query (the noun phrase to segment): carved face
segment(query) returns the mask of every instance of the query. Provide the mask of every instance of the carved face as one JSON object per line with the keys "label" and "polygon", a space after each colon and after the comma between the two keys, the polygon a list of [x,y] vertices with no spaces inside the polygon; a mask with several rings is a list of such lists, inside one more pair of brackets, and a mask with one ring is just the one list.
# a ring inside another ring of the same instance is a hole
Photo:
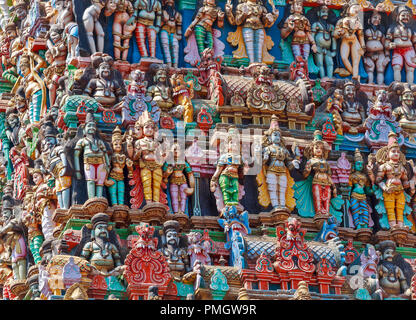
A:
{"label": "carved face", "polygon": [[346,87],[345,85],[344,91],[344,95],[349,99],[354,99],[355,95],[355,86],[351,85],[347,85]]}
{"label": "carved face", "polygon": [[215,0],[205,0],[206,4],[210,6],[215,6],[216,4]]}
{"label": "carved face", "polygon": [[56,30],[52,30],[50,33],[50,39],[55,43],[57,43],[61,38],[61,34]]}
{"label": "carved face", "polygon": [[374,11],[374,13],[372,15],[370,20],[371,24],[376,26],[380,25],[381,21],[381,16],[378,12]]}
{"label": "carved face", "polygon": [[166,236],[166,240],[167,244],[174,246],[177,246],[179,243],[179,239],[177,233],[175,229],[171,229],[167,231]]}
{"label": "carved face", "polygon": [[6,30],[6,34],[9,39],[12,40],[16,38],[17,36],[17,34],[16,29],[10,29],[10,28]]}
{"label": "carved face", "polygon": [[13,212],[12,209],[8,208],[3,208],[2,211],[3,211],[2,214],[2,221],[7,223],[13,216]]}
{"label": "carved face", "polygon": [[35,172],[32,176],[33,180],[36,185],[40,185],[44,181],[43,177],[41,173]]}
{"label": "carved face", "polygon": [[109,237],[108,228],[107,224],[105,223],[98,223],[94,229],[94,234],[95,238],[107,239]]}
{"label": "carved face", "polygon": [[26,11],[25,7],[21,6],[16,9],[16,15],[19,20],[21,20],[25,18],[27,14],[27,9]]}
{"label": "carved face", "polygon": [[406,105],[411,106],[413,104],[414,100],[414,96],[412,92],[408,91],[407,91],[405,92],[404,92],[401,98],[402,102]]}
{"label": "carved face", "polygon": [[96,126],[95,122],[91,121],[86,124],[85,130],[87,134],[95,134],[96,130]]}
{"label": "carved face", "polygon": [[394,254],[394,250],[392,248],[388,248],[383,252],[382,256],[384,260],[388,261],[392,261],[393,259]]}
{"label": "carved face", "polygon": [[328,18],[329,10],[327,6],[325,5],[321,7],[318,13],[318,14],[321,18],[326,19]]}
{"label": "carved face", "polygon": [[400,148],[398,147],[392,147],[391,149],[390,147],[389,154],[389,158],[390,160],[395,161],[395,162],[400,160]]}
{"label": "carved face", "polygon": [[355,165],[355,170],[358,171],[362,171],[363,169],[363,162],[361,161],[356,161],[354,165]]}
{"label": "carved face", "polygon": [[357,4],[350,6],[349,12],[350,16],[357,16],[361,9],[361,6]]}
{"label": "carved face", "polygon": [[45,60],[46,60],[48,64],[52,64],[53,60],[53,56],[52,54],[49,50],[45,52]]}
{"label": "carved face", "polygon": [[16,127],[19,123],[19,119],[17,115],[12,115],[7,118],[7,121],[10,127],[12,128]]}
{"label": "carved face", "polygon": [[23,75],[23,76],[27,76],[30,72],[30,66],[27,64],[20,64],[20,70]]}
{"label": "carved face", "polygon": [[323,157],[324,151],[324,147],[322,143],[315,143],[315,145],[313,147],[313,153],[315,157]]}
{"label": "carved face", "polygon": [[411,16],[409,11],[407,10],[403,10],[399,13],[398,20],[398,21],[405,24],[409,23]]}
{"label": "carved face", "polygon": [[162,82],[162,83],[166,81],[167,77],[167,75],[166,70],[162,69],[158,70],[156,74],[156,78],[157,82]]}
{"label": "carved face", "polygon": [[99,68],[99,76],[104,79],[109,79],[111,75],[111,72],[110,65],[106,63],[102,63]]}
{"label": "carved face", "polygon": [[303,10],[303,5],[301,1],[295,1],[292,6],[292,9],[293,13],[302,14]]}
{"label": "carved face", "polygon": [[120,140],[115,140],[112,145],[113,146],[113,150],[116,152],[121,152],[122,150],[122,141]]}
{"label": "carved face", "polygon": [[153,124],[149,122],[150,123],[146,123],[143,127],[143,134],[148,137],[153,137],[154,133],[154,126]]}
{"label": "carved face", "polygon": [[364,277],[371,277],[371,276],[376,274],[377,270],[377,266],[379,261],[379,257],[373,245],[367,245],[367,249],[362,253],[360,257],[361,267],[362,268]]}
{"label": "carved face", "polygon": [[276,131],[273,131],[270,138],[272,143],[275,144],[279,144],[281,140],[281,135],[279,131],[278,130],[274,130]]}

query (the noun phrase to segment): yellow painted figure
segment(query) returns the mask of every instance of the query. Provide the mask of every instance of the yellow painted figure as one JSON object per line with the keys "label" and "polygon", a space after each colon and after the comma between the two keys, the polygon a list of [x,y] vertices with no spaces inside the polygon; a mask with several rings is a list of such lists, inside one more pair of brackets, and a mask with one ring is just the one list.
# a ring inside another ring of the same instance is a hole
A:
{"label": "yellow painted figure", "polygon": [[400,151],[400,147],[397,141],[397,136],[394,132],[390,132],[388,145],[380,149],[376,155],[377,162],[381,164],[378,169],[376,180],[376,183],[379,185],[383,192],[384,204],[387,214],[387,216],[390,227],[398,226],[403,228],[404,224],[404,210],[406,201],[404,191],[403,190],[410,187],[412,195],[415,191],[414,186],[410,186],[405,166],[406,162],[405,155]]}
{"label": "yellow painted figure", "polygon": [[174,101],[176,105],[180,105],[184,107],[183,119],[185,123],[189,123],[193,121],[193,107],[191,99],[193,98],[193,81],[185,82],[183,74],[179,73],[175,73],[171,78],[172,89],[173,93],[172,94]]}
{"label": "yellow painted figure", "polygon": [[142,182],[145,200],[148,204],[152,202],[160,202],[160,191],[162,179],[162,172],[163,160],[161,159],[160,144],[155,138],[156,129],[156,125],[152,119],[148,111],[145,111],[140,117],[138,121],[144,136],[135,142],[134,151],[134,160],[139,160],[140,170],[140,174]]}

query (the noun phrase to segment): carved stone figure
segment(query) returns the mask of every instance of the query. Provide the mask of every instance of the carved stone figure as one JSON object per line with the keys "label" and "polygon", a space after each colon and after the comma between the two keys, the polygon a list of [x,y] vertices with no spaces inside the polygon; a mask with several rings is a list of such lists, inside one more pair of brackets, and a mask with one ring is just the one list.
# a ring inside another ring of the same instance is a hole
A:
{"label": "carved stone figure", "polygon": [[103,193],[103,186],[110,168],[110,163],[105,144],[98,134],[94,117],[93,111],[88,109],[85,123],[84,136],[76,144],[74,154],[74,164],[76,177],[79,181],[82,178],[80,170],[80,155],[83,154],[84,164],[84,172],[87,183],[88,197],[90,199],[94,197],[101,197]]}
{"label": "carved stone figure", "polygon": [[179,42],[182,38],[182,16],[176,9],[174,0],[164,0],[162,7],[162,17],[160,34],[160,38],[164,55],[165,62],[169,67],[173,67],[177,68],[179,60]]}
{"label": "carved stone figure", "polygon": [[359,71],[359,64],[366,49],[364,38],[363,26],[359,18],[361,9],[361,5],[355,0],[354,0],[345,5],[342,14],[343,18],[338,21],[335,27],[334,36],[337,39],[341,39],[340,51],[341,59],[346,69],[340,68],[333,71],[343,76],[347,76],[352,75],[352,79],[360,80]]}
{"label": "carved stone figure", "polygon": [[248,57],[250,63],[258,62],[261,63],[273,63],[273,58],[267,51],[271,48],[270,41],[266,34],[265,28],[270,28],[279,16],[279,11],[272,5],[273,13],[269,13],[265,6],[255,0],[242,1],[237,6],[234,14],[231,0],[228,0],[225,6],[225,10],[229,24],[237,26],[237,31],[229,36],[227,39],[232,45],[238,45],[238,49],[233,53],[234,57],[239,58]]}
{"label": "carved stone figure", "polygon": [[83,235],[80,244],[81,254],[79,255],[87,260],[98,270],[107,274],[111,273],[113,274],[117,271],[122,269],[122,262],[119,247],[119,245],[114,233],[109,225],[109,215],[102,213],[98,213],[92,217],[91,222],[92,226],[84,226],[82,231]]}
{"label": "carved stone figure", "polygon": [[311,26],[309,21],[303,14],[303,0],[293,0],[291,7],[291,14],[285,21],[282,29],[280,30],[282,39],[286,39],[289,35],[293,35],[291,43],[292,52],[294,57],[301,56],[304,61],[308,61],[309,54],[311,49],[315,54],[317,51],[317,47],[313,36],[311,32]]}
{"label": "carved stone figure", "polygon": [[413,74],[416,67],[416,55],[414,45],[416,42],[416,34],[410,26],[409,24],[413,14],[410,8],[400,4],[391,15],[395,18],[395,23],[389,27],[386,36],[385,46],[388,50],[392,50],[392,65],[394,73],[394,81],[402,81],[401,74],[403,67],[405,68],[406,76],[406,81],[413,84],[414,76]]}
{"label": "carved stone figure", "polygon": [[[101,24],[99,20],[99,17],[102,11],[106,4],[106,0],[92,0],[90,5],[84,12],[82,18],[87,35],[89,47],[92,54],[96,52],[103,52],[104,46],[104,41],[105,33]],[[96,35],[96,40],[94,40],[94,31]]]}

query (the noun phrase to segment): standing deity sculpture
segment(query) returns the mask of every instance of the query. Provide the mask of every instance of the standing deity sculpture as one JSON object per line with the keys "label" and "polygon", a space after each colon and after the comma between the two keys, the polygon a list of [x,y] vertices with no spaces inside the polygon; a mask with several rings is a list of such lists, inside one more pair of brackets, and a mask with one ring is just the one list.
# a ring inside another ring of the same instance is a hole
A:
{"label": "standing deity sculpture", "polygon": [[353,172],[349,175],[349,185],[351,186],[350,203],[350,209],[353,220],[354,225],[356,229],[368,228],[370,220],[369,205],[367,198],[367,194],[371,193],[371,184],[375,182],[375,178],[372,169],[372,165],[370,162],[367,166],[368,176],[363,172],[364,166],[364,161],[362,156],[358,148],[355,150],[354,161],[354,168]]}
{"label": "standing deity sculpture", "polygon": [[390,240],[385,240],[378,244],[376,247],[381,254],[381,258],[377,268],[380,289],[376,291],[380,299],[396,298],[399,297],[403,299],[409,299],[411,295],[411,290],[407,279],[403,269],[397,264],[397,259],[395,259],[396,249],[396,244]]}
{"label": "standing deity sculpture", "polygon": [[359,71],[359,66],[361,59],[366,49],[364,38],[363,26],[360,20],[361,5],[356,0],[352,0],[346,5],[344,7],[342,14],[341,14],[343,18],[338,21],[335,27],[334,36],[337,39],[341,39],[340,50],[341,59],[345,68],[338,68],[333,72],[343,76],[347,76],[352,75],[352,79],[360,80]]}
{"label": "standing deity sculpture", "polygon": [[296,182],[294,186],[296,203],[300,215],[305,217],[326,216],[332,213],[330,210],[332,202],[337,196],[337,190],[332,178],[332,174],[330,166],[326,159],[331,149],[328,143],[322,139],[322,132],[317,129],[314,133],[314,139],[304,150],[304,156],[308,159],[305,166],[301,172],[303,176],[306,180]]}
{"label": "standing deity sculpture", "polygon": [[233,52],[234,58],[249,58],[249,63],[260,62],[270,64],[272,63],[274,59],[268,52],[271,48],[271,38],[266,35],[265,28],[270,28],[275,22],[278,17],[279,12],[271,1],[273,13],[269,13],[264,5],[260,1],[254,0],[241,1],[237,6],[235,12],[233,12],[233,6],[231,0],[227,0],[225,7],[225,10],[229,24],[238,26],[236,32],[229,34],[227,41],[234,45],[238,45],[238,49]]}
{"label": "standing deity sculpture", "polygon": [[179,110],[179,114],[183,114],[183,119],[185,123],[189,123],[193,121],[193,107],[192,100],[194,92],[193,87],[193,82],[191,81],[186,82],[182,73],[175,73],[170,79],[172,87],[172,97],[176,105],[176,109]]}
{"label": "standing deity sculpture", "polygon": [[317,47],[312,33],[311,32],[311,25],[309,21],[303,14],[303,0],[293,0],[291,7],[291,14],[285,21],[283,27],[280,31],[282,39],[286,39],[290,35],[292,35],[291,45],[293,56],[296,57],[300,56],[307,63],[311,49],[315,53],[317,53]]}
{"label": "standing deity sculpture", "polygon": [[378,11],[374,10],[365,22],[365,29],[364,34],[366,42],[366,52],[364,58],[364,63],[365,69],[368,75],[368,83],[374,83],[375,73],[377,73],[376,79],[378,84],[380,85],[384,84],[384,73],[388,64],[390,61],[390,53],[385,45],[386,37],[381,25],[382,19],[382,15]]}
{"label": "standing deity sculpture", "polygon": [[91,224],[87,225],[82,228],[82,235],[78,250],[77,250],[76,254],[89,261],[93,267],[106,275],[116,273],[123,268],[120,250],[120,245],[118,242],[117,237],[111,226],[109,226],[109,216],[104,213],[98,213],[93,216],[91,220]]}
{"label": "standing deity sculpture", "polygon": [[74,164],[76,177],[79,181],[82,177],[81,174],[80,159],[81,153],[84,161],[84,172],[87,183],[88,197],[90,199],[96,197],[102,197],[104,183],[106,180],[110,165],[107,149],[105,144],[98,134],[93,112],[91,109],[88,109],[85,122],[84,135],[76,144],[74,154]]}
{"label": "standing deity sculpture", "polygon": [[196,65],[201,59],[202,52],[207,48],[214,49],[216,56],[223,54],[224,44],[218,39],[221,33],[218,29],[213,29],[214,23],[217,21],[218,28],[223,28],[224,24],[224,17],[225,15],[221,8],[217,6],[215,0],[199,0],[198,7],[194,15],[193,20],[186,30],[185,34],[185,38],[187,38],[188,44],[184,51],[188,53],[185,57],[184,60],[192,65]]}
{"label": "standing deity sculpture", "polygon": [[15,217],[14,210],[14,201],[12,197],[8,196],[3,196],[2,214],[2,226],[0,229],[0,238],[6,247],[10,248],[11,254],[11,260],[14,280],[22,280],[26,279],[27,273],[27,247],[23,226],[21,221]]}
{"label": "standing deity sculpture", "polygon": [[162,8],[162,17],[160,35],[160,39],[162,46],[164,57],[165,62],[169,67],[173,67],[177,68],[179,60],[179,42],[182,38],[182,15],[175,9],[175,0],[164,0]]}
{"label": "standing deity sculpture", "polygon": [[167,66],[153,65],[151,67],[154,71],[153,82],[154,80],[154,85],[150,86],[147,91],[152,98],[154,102],[156,102],[160,109],[161,109],[162,113],[166,113],[170,111],[174,104],[172,97],[172,89],[170,85],[170,81],[168,81],[168,71],[166,67]]}
{"label": "standing deity sculpture", "polygon": [[112,185],[109,187],[109,191],[112,205],[123,205],[124,203],[125,186],[124,181],[124,177],[123,168],[127,165],[130,173],[133,169],[133,162],[123,153],[123,149],[122,145],[123,139],[120,128],[116,127],[113,131],[112,137],[112,141],[113,153],[111,157],[112,168],[109,174],[109,180],[112,181]]}
{"label": "standing deity sculpture", "polygon": [[394,80],[401,82],[402,80],[401,74],[404,66],[406,75],[406,82],[413,83],[414,77],[414,71],[416,67],[416,55],[414,47],[416,40],[416,34],[410,25],[411,20],[413,15],[412,10],[408,7],[400,4],[391,14],[395,22],[389,28],[386,35],[385,47],[389,50],[392,50],[392,65],[394,73]]}
{"label": "standing deity sculpture", "polygon": [[[164,177],[166,181],[170,183],[170,194],[172,207],[174,213],[180,213],[184,214],[186,210],[186,205],[188,196],[190,196],[194,193],[195,183],[195,179],[193,174],[192,169],[188,162],[183,158],[183,152],[180,147],[177,143],[172,146],[173,158],[173,163],[166,162],[163,167]],[[189,187],[188,185],[187,178],[189,182]]]}
{"label": "standing deity sculpture", "polygon": [[[210,184],[210,191],[216,193],[218,211],[221,211],[224,207],[233,206],[242,208],[240,204],[239,205],[240,196],[242,196],[241,187],[244,175],[243,170],[243,164],[241,155],[239,135],[236,128],[232,127],[228,131],[226,139],[226,152],[221,152],[217,162],[216,170],[211,179]],[[222,203],[218,206],[218,198],[222,198]],[[220,192],[217,196],[218,190]]]}
{"label": "standing deity sculpture", "polygon": [[400,147],[397,140],[397,136],[394,132],[390,132],[388,139],[388,145],[378,150],[376,154],[376,159],[379,165],[377,175],[375,181],[382,190],[382,196],[387,216],[388,224],[391,228],[398,226],[399,227],[404,227],[404,212],[406,203],[405,190],[409,188],[412,196],[415,192],[415,187],[409,183],[408,173],[406,169],[406,159],[404,154],[400,151]]}
{"label": "standing deity sculpture", "polygon": [[259,189],[259,202],[263,207],[267,207],[271,204],[274,210],[294,208],[293,191],[292,186],[294,183],[293,178],[290,176],[289,169],[295,167],[299,170],[299,160],[291,160],[290,154],[285,145],[278,123],[277,115],[273,115],[271,121],[270,128],[265,132],[263,154],[263,166],[261,171],[256,178]]}
{"label": "standing deity sculpture", "polygon": [[[136,32],[135,30],[136,39],[141,58],[147,57],[156,58],[156,38],[161,26],[162,10],[162,6],[160,0],[136,0],[134,4],[134,13],[127,23],[128,26],[136,21]],[[146,39],[148,44],[148,50],[146,44]]]}
{"label": "standing deity sculpture", "polygon": [[134,9],[132,4],[130,0],[108,0],[106,5],[105,14],[107,16],[114,14],[114,19],[112,29],[113,38],[114,56],[115,60],[121,60],[126,61],[127,59],[129,48],[129,43],[133,32],[135,28],[133,23],[129,24],[128,22],[134,13]]}
{"label": "standing deity sculpture", "polygon": [[326,5],[322,5],[316,10],[311,9],[310,15],[314,14],[316,17],[312,18],[317,21],[312,23],[311,30],[312,36],[316,44],[316,51],[314,55],[315,59],[315,62],[319,69],[319,73],[321,78],[327,77],[332,79],[334,68],[334,62],[333,60],[336,55],[336,42],[334,38],[334,32],[335,28],[334,24],[336,16]]}
{"label": "standing deity sculpture", "polygon": [[149,112],[145,111],[139,118],[138,122],[142,132],[142,137],[135,142],[133,160],[139,161],[140,173],[140,177],[142,182],[144,197],[147,204],[154,202],[161,202],[161,186],[163,174],[162,171],[163,162],[162,157],[161,146],[159,142],[157,141],[156,136],[157,125],[152,119]]}
{"label": "standing deity sculpture", "polygon": [[[104,48],[104,44],[105,34],[103,27],[99,20],[100,15],[103,9],[106,5],[106,0],[91,0],[92,4],[85,10],[82,16],[82,19],[87,36],[89,47],[91,54],[98,52],[103,52]],[[94,38],[94,31],[96,35],[96,41]]]}
{"label": "standing deity sculpture", "polygon": [[186,248],[184,246],[179,235],[179,231],[180,226],[178,222],[174,220],[168,220],[163,225],[163,233],[162,244],[163,246],[161,250],[162,254],[166,257],[168,265],[170,270],[173,274],[175,278],[178,278],[184,274],[185,272],[190,271],[189,260]]}

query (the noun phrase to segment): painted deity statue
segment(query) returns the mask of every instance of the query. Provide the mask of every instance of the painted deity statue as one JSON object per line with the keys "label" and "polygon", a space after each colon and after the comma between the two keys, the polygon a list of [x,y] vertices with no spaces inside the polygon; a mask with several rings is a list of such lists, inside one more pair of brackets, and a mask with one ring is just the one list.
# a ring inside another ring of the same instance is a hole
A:
{"label": "painted deity statue", "polygon": [[124,201],[125,187],[123,170],[126,165],[129,169],[130,173],[133,169],[133,164],[132,160],[127,157],[123,152],[122,144],[123,140],[120,128],[116,127],[113,131],[112,140],[113,153],[111,157],[112,168],[109,174],[109,180],[113,182],[109,189],[111,200],[112,205],[123,205]]}
{"label": "painted deity statue", "polygon": [[411,290],[408,283],[405,275],[403,271],[397,264],[393,262],[396,250],[396,245],[393,241],[389,240],[384,240],[375,247],[381,252],[381,258],[377,268],[377,272],[379,280],[379,284],[380,288],[378,291],[380,298],[383,299],[395,297],[400,297],[405,299],[409,299],[411,294]]}
{"label": "painted deity statue", "polygon": [[142,131],[143,136],[135,142],[133,160],[139,160],[140,171],[140,175],[143,187],[144,197],[147,204],[154,202],[160,202],[162,175],[163,177],[162,169],[163,163],[160,145],[156,138],[156,132],[157,128],[156,124],[152,119],[148,111],[145,111],[139,118],[138,122]]}
{"label": "painted deity statue", "polygon": [[[141,58],[146,57],[156,58],[156,38],[161,26],[162,10],[162,6],[160,0],[136,0],[134,4],[134,13],[127,23],[128,25],[134,21],[136,21],[136,28],[135,35]],[[148,44],[148,50],[146,44],[146,39]]]}
{"label": "painted deity statue", "polygon": [[402,227],[404,226],[404,211],[406,202],[405,195],[405,189],[410,188],[412,196],[415,192],[414,186],[410,185],[407,171],[405,167],[406,163],[405,155],[400,151],[400,147],[397,140],[397,136],[394,132],[390,132],[388,139],[388,145],[378,150],[376,154],[376,159],[379,164],[378,170],[376,178],[376,182],[381,189],[383,194],[385,210],[386,208],[388,222],[391,228],[395,226]]}
{"label": "painted deity statue", "polygon": [[[106,0],[92,0],[90,5],[84,12],[82,18],[85,30],[87,34],[89,48],[92,54],[96,52],[103,52],[104,48],[104,43],[105,33],[101,24],[99,20],[99,17],[103,9],[106,5]],[[96,40],[94,40],[94,31],[96,35]]]}
{"label": "painted deity statue", "polygon": [[57,197],[59,207],[63,209],[69,209],[70,205],[70,201],[72,181],[72,177],[69,173],[69,169],[68,158],[63,145],[58,143],[57,136],[58,132],[50,119],[49,121],[45,121],[43,125],[43,130],[42,134],[43,138],[42,153],[46,154],[44,162],[51,173],[55,180],[55,184],[54,191]]}
{"label": "painted deity statue", "polygon": [[[28,236],[29,248],[36,264],[41,261],[41,257],[39,252],[44,239],[41,228],[41,217],[38,211],[35,211],[34,197],[33,192],[27,192],[24,201],[23,207],[22,220],[23,224],[27,227],[28,231]],[[34,180],[37,181],[37,177],[35,172],[34,176]]]}
{"label": "painted deity statue", "polygon": [[162,46],[164,57],[165,62],[169,67],[173,67],[177,68],[179,59],[179,42],[182,38],[182,15],[176,9],[174,0],[164,0],[162,8],[162,18],[160,34],[160,39]]}
{"label": "painted deity statue", "polygon": [[286,39],[289,35],[293,35],[291,43],[292,52],[294,57],[301,56],[304,61],[308,61],[308,59],[311,49],[315,54],[317,51],[317,47],[313,36],[311,32],[311,26],[309,21],[303,14],[303,0],[293,0],[291,7],[291,14],[285,21],[282,29],[280,30],[282,39]]}
{"label": "painted deity statue", "polygon": [[334,37],[334,32],[335,26],[328,21],[330,11],[327,5],[322,5],[317,12],[318,20],[312,24],[311,28],[311,32],[317,47],[315,55],[315,64],[319,67],[320,77],[322,78],[326,77],[333,78],[334,64],[333,59],[336,54],[336,42],[333,37]]}
{"label": "painted deity statue", "polygon": [[400,126],[403,130],[404,135],[408,135],[410,141],[415,142],[416,126],[416,111],[414,107],[415,98],[414,93],[415,88],[410,88],[408,85],[398,84],[395,89],[399,96],[400,106],[399,106],[393,110],[393,115]]}
{"label": "painted deity statue", "polygon": [[227,0],[225,7],[225,10],[229,24],[237,26],[237,31],[232,34],[230,33],[227,39],[232,45],[238,45],[238,50],[233,52],[234,58],[243,58],[248,57],[250,63],[261,62],[270,64],[275,59],[266,51],[271,49],[270,39],[266,34],[265,28],[270,28],[278,18],[279,12],[272,4],[273,13],[269,13],[266,8],[266,7],[256,0],[250,0],[242,1],[238,4],[234,14],[231,0]]}
{"label": "painted deity statue", "polygon": [[76,144],[74,154],[74,164],[76,177],[79,181],[82,178],[80,170],[80,155],[83,154],[84,164],[84,170],[85,178],[87,182],[88,196],[89,199],[96,197],[101,197],[103,193],[103,187],[110,167],[110,163],[105,144],[98,134],[97,129],[92,110],[87,110],[84,133],[84,137],[79,140]]}
{"label": "painted deity statue", "polygon": [[120,98],[124,93],[124,89],[121,84],[112,77],[112,72],[110,64],[107,62],[102,62],[99,66],[97,70],[97,77],[92,78],[85,89],[85,92],[89,95],[93,97],[104,107],[111,107],[118,102]]}
{"label": "painted deity statue", "polygon": [[356,229],[367,228],[369,227],[369,205],[367,200],[367,196],[371,191],[371,182],[374,182],[375,179],[372,171],[372,167],[369,162],[368,176],[363,172],[364,166],[364,161],[362,156],[358,148],[355,150],[354,161],[354,168],[353,172],[349,175],[349,184],[352,188],[351,189],[350,202],[351,206],[350,209],[353,220],[354,225]]}
{"label": "painted deity statue", "polygon": [[163,225],[163,246],[161,250],[162,254],[165,256],[171,272],[177,277],[182,275],[186,272],[190,270],[188,254],[187,253],[186,248],[181,247],[181,243],[179,235],[180,227],[178,222],[174,220],[168,220]]}
{"label": "painted deity statue", "polygon": [[210,181],[210,188],[211,192],[215,192],[219,187],[223,198],[223,202],[225,206],[239,206],[239,181],[242,181],[243,177],[243,166],[240,147],[240,142],[238,138],[238,132],[236,128],[229,128],[226,143],[227,152],[220,154],[217,164],[216,170]]}
{"label": "painted deity statue", "polygon": [[[217,21],[218,28],[223,28],[225,15],[221,8],[217,6],[215,0],[203,0],[203,3],[195,14],[191,23],[186,30],[185,35],[189,42],[196,41],[197,50],[200,57],[206,48],[213,48],[216,52],[222,44],[216,39],[218,36],[213,28],[215,22]],[[193,65],[198,61],[187,61]],[[222,51],[223,48],[219,49]]]}
{"label": "painted deity statue", "polygon": [[299,160],[291,160],[290,154],[286,147],[278,125],[278,119],[276,115],[273,115],[271,121],[270,128],[265,133],[265,139],[263,151],[263,167],[260,173],[257,177],[257,181],[259,188],[259,203],[266,208],[270,203],[274,210],[290,208],[294,208],[292,186],[294,182],[289,173],[289,168],[297,167],[299,170]]}
{"label": "painted deity statue", "polygon": [[[63,76],[66,68],[66,61],[68,50],[67,46],[63,38],[63,34],[64,30],[62,26],[58,25],[52,25],[49,31],[49,40],[47,41],[48,51],[50,53],[52,62],[48,68],[51,75],[51,79],[49,87],[48,85],[49,93],[49,101],[50,105],[54,105],[56,97],[56,92],[58,85],[59,78]],[[45,56],[46,59],[46,53]]]}
{"label": "painted deity statue", "polygon": [[341,115],[343,122],[343,131],[349,133],[354,134],[362,130],[362,126],[365,119],[365,111],[364,107],[357,99],[357,93],[355,84],[351,81],[347,81],[343,87],[343,96],[342,111]]}
{"label": "painted deity statue", "polygon": [[24,235],[23,227],[21,221],[16,218],[13,211],[14,201],[12,197],[8,196],[3,196],[2,215],[2,226],[0,230],[0,236],[5,246],[10,248],[11,254],[11,260],[14,280],[22,280],[26,279],[27,273],[27,263],[26,259],[27,255],[27,247]]}
{"label": "painted deity statue", "polygon": [[122,60],[126,61],[127,59],[129,48],[129,43],[135,28],[134,23],[128,24],[129,19],[131,18],[134,12],[133,6],[130,0],[108,0],[106,5],[105,14],[107,16],[114,14],[114,19],[112,29],[113,38],[114,56],[115,60]]}
{"label": "painted deity statue", "polygon": [[172,97],[172,89],[168,81],[168,72],[166,67],[162,66],[155,66],[156,70],[153,79],[155,84],[149,87],[147,91],[152,98],[154,102],[156,102],[159,107],[162,111],[166,113],[170,111],[174,104]]}
{"label": "painted deity statue", "polygon": [[93,216],[91,220],[92,226],[89,227],[93,230],[89,230],[87,226],[84,226],[82,232],[82,238],[80,244],[82,251],[80,255],[83,258],[87,260],[98,270],[107,274],[113,272],[122,268],[122,263],[119,248],[115,234],[111,234],[111,228],[109,225],[109,216],[104,213],[98,213]]}
{"label": "painted deity statue", "polygon": [[[47,101],[46,92],[46,88],[44,83],[37,72],[42,68],[46,67],[46,63],[38,54],[26,52],[20,57],[19,68],[23,77],[21,80],[21,84],[23,85],[25,92],[26,99],[29,101],[29,105],[30,123],[38,123],[46,113],[47,109],[46,99]],[[33,68],[34,63],[37,65]]]}
{"label": "painted deity statue", "polygon": [[159,107],[156,102],[152,100],[152,96],[146,93],[147,81],[144,80],[145,76],[145,73],[139,70],[133,70],[130,75],[131,80],[128,86],[127,91],[127,95],[125,95],[120,103],[122,107],[122,122],[123,126],[127,127],[134,124],[137,121],[144,111],[150,111],[152,118],[155,122],[159,121],[161,112]]}
{"label": "painted deity statue", "polygon": [[385,47],[390,50],[392,50],[392,65],[394,73],[394,80],[401,82],[402,78],[401,73],[404,66],[406,75],[406,82],[413,83],[414,77],[414,71],[416,67],[416,55],[414,45],[416,42],[416,33],[409,24],[410,24],[413,14],[411,9],[406,6],[400,5],[393,11],[392,16],[395,17],[395,22],[388,30],[386,36]]}
{"label": "painted deity statue", "polygon": [[387,66],[390,60],[390,55],[388,50],[385,46],[385,35],[380,27],[381,21],[381,14],[375,10],[374,10],[371,16],[368,20],[365,30],[364,34],[366,42],[366,51],[364,59],[364,63],[365,69],[368,75],[368,83],[374,83],[375,73],[377,72],[376,80],[378,85],[384,84],[384,73]]}
{"label": "painted deity statue", "polygon": [[331,177],[332,175],[331,169],[329,164],[326,160],[329,154],[330,148],[327,142],[322,140],[322,134],[318,129],[314,134],[315,136],[314,141],[305,148],[304,154],[308,159],[305,167],[303,173],[304,178],[308,178],[311,174],[313,176],[312,183],[312,192],[315,215],[328,215],[329,213],[331,197],[331,188],[333,197],[337,197],[337,189]]}
{"label": "painted deity statue", "polygon": [[[183,158],[183,153],[177,143],[172,146],[173,158],[173,164],[166,162],[163,167],[164,177],[166,181],[169,181],[170,185],[170,192],[172,207],[174,213],[180,213],[184,214],[186,210],[187,197],[192,195],[194,192],[195,184],[195,180],[193,174],[192,169],[188,162]],[[189,182],[189,187],[188,185],[187,178]]]}
{"label": "painted deity statue", "polygon": [[189,123],[193,121],[193,109],[192,100],[194,91],[193,90],[193,81],[186,82],[182,73],[175,73],[170,79],[172,87],[172,97],[177,107],[183,109],[183,119],[185,123]]}
{"label": "painted deity statue", "polygon": [[342,14],[343,18],[338,21],[335,27],[334,36],[337,39],[341,39],[340,51],[341,59],[345,68],[340,68],[335,70],[334,73],[338,73],[342,76],[347,76],[352,75],[352,79],[360,80],[359,71],[359,65],[366,48],[364,39],[363,26],[359,19],[360,17],[361,5],[356,0],[352,0],[345,6]]}

